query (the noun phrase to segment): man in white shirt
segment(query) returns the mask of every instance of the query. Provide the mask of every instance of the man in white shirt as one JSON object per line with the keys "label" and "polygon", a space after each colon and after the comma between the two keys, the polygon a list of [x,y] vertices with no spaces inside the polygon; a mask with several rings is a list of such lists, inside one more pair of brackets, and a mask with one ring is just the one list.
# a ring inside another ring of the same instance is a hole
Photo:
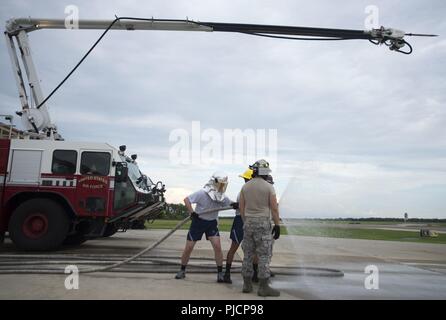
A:
{"label": "man in white shirt", "polygon": [[[184,202],[187,209],[192,218],[192,222],[187,235],[186,245],[181,258],[181,268],[174,278],[179,279],[184,279],[186,275],[186,267],[196,242],[201,240],[204,233],[206,235],[206,239],[210,241],[214,251],[217,268],[217,282],[224,282],[224,275],[222,269],[223,261],[223,257],[218,226],[218,210],[210,213],[200,213],[204,211],[215,208],[216,209],[229,206],[237,207],[237,204],[231,201],[225,194],[228,182],[228,177],[225,173],[216,172],[212,176],[208,183],[201,189],[185,198]],[[196,204],[195,211],[192,207],[192,204]]]}

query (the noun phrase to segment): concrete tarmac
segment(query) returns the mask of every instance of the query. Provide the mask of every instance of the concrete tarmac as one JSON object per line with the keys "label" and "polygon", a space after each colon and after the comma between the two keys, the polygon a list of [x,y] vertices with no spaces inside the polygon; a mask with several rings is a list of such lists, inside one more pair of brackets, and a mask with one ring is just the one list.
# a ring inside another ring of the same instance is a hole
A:
{"label": "concrete tarmac", "polygon": [[[293,276],[279,274],[271,280],[274,287],[281,290],[281,297],[268,299],[446,299],[446,244],[424,244],[403,242],[307,237],[286,235],[275,242],[272,269],[277,272],[284,271],[283,267],[310,267],[339,269],[344,272],[344,277],[328,277],[312,276],[311,272]],[[242,294],[242,276],[238,273],[233,273],[233,285],[216,283],[216,273],[189,273],[184,281],[174,279],[175,272],[170,273],[119,273],[104,272],[91,274],[80,274],[78,290],[67,290],[64,286],[66,275],[0,275],[0,299],[198,299],[266,299],[257,296],[255,292],[250,294]],[[130,230],[125,233],[118,233],[111,237],[89,241],[76,248],[65,248],[49,254],[110,255],[132,255],[149,245],[165,234],[169,230]],[[148,255],[153,256],[164,257],[171,262],[178,263],[186,238],[186,231],[180,230]],[[209,242],[205,240],[198,242],[192,256],[191,265],[204,263],[212,268],[213,251]],[[7,238],[0,252],[0,263],[3,255],[20,253]],[[229,234],[222,231],[222,244],[225,254],[230,245]],[[365,270],[368,266],[375,266],[374,282]],[[238,269],[243,255],[240,248],[234,264]],[[378,285],[378,289],[367,289],[371,284]]]}

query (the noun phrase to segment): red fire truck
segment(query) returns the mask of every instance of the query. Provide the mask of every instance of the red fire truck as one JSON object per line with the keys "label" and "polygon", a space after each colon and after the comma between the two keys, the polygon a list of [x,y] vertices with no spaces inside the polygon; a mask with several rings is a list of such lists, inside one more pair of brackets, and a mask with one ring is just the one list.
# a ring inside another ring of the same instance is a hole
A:
{"label": "red fire truck", "polygon": [[126,156],[124,146],[119,150],[105,143],[72,142],[51,140],[13,139],[1,139],[0,144],[0,199],[1,203],[0,220],[1,232],[9,231],[9,236],[18,248],[29,250],[47,250],[56,248],[62,244],[79,244],[90,238],[113,235],[119,228],[126,229],[135,221],[142,220],[154,215],[162,208],[164,188],[160,182],[155,186],[148,177],[141,174],[135,160]]}
{"label": "red fire truck", "polygon": [[[233,32],[263,37],[302,40],[349,40],[356,39],[367,40],[377,45],[384,44],[394,51],[410,54],[413,48],[404,39],[408,34],[398,30],[382,28],[365,31],[361,30],[333,29],[228,23],[200,22],[187,20],[153,19],[118,17],[113,21],[93,20],[78,20],[77,29],[101,29],[105,31],[80,62],[50,95],[44,98],[29,47],[28,33],[40,29],[67,29],[66,20],[21,18],[8,20],[5,35],[22,108],[18,113],[25,129],[20,138],[9,138],[0,140],[0,238],[7,230],[11,239],[19,248],[29,250],[44,250],[55,249],[64,243],[79,244],[89,238],[111,235],[119,228],[127,228],[131,223],[153,217],[164,205],[164,185],[159,181],[156,185],[138,169],[135,156],[129,157],[125,155],[125,147],[121,146],[119,150],[106,143],[67,142],[63,140],[50,118],[46,102],[71,74],[109,30],[144,30],[224,32]],[[21,72],[20,59],[26,73]],[[409,51],[403,51],[402,47],[409,47]],[[24,79],[26,74],[27,86]]]}
{"label": "red fire truck", "polygon": [[[26,130],[0,137],[0,241],[2,242],[6,231],[16,247],[26,250],[53,250],[64,244],[74,245],[82,243],[91,238],[110,236],[120,229],[125,230],[136,224],[140,225],[147,219],[155,218],[165,204],[164,194],[165,190],[162,182],[155,183],[139,170],[136,160],[136,155],[126,156],[126,146],[116,148],[106,143],[96,143],[65,141],[51,122],[47,106],[45,102],[32,58],[28,40],[28,32],[44,27],[47,20],[13,19],[7,22],[5,35],[22,106],[22,110],[18,113]],[[26,90],[24,77],[19,60],[19,55],[24,68],[30,90]],[[59,20],[57,28],[64,29],[64,20]]]}

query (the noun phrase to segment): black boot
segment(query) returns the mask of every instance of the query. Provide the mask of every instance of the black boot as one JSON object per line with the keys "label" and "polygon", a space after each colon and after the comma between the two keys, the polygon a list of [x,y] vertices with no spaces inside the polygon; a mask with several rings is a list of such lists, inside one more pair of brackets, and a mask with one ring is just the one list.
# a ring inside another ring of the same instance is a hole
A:
{"label": "black boot", "polygon": [[226,271],[224,275],[224,282],[227,283],[232,284],[231,275],[230,277],[230,272]]}
{"label": "black boot", "polygon": [[252,278],[252,282],[257,283],[259,282],[258,273],[258,264],[253,264],[253,268],[254,272]]}
{"label": "black boot", "polygon": [[230,276],[231,268],[232,264],[228,263],[226,265],[226,270],[224,276],[224,282],[227,283],[232,284],[232,281]]}
{"label": "black boot", "polygon": [[175,279],[183,279],[186,277],[186,273],[185,270],[181,270],[176,274]]}

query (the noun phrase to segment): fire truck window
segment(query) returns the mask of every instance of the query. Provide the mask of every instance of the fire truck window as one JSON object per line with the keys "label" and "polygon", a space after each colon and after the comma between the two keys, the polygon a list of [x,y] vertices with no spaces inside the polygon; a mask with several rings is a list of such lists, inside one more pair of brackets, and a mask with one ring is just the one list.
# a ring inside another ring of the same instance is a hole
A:
{"label": "fire truck window", "polygon": [[136,191],[132,183],[131,183],[129,178],[128,177],[126,182],[115,182],[114,199],[114,210],[120,210],[130,206],[130,205],[135,204],[136,200]]}
{"label": "fire truck window", "polygon": [[56,150],[53,152],[52,167],[52,173],[57,174],[73,174],[76,172],[77,152],[73,150]]}
{"label": "fire truck window", "polygon": [[85,174],[107,176],[109,173],[110,165],[110,161],[111,157],[109,153],[101,152],[82,152],[81,161],[80,173]]}

